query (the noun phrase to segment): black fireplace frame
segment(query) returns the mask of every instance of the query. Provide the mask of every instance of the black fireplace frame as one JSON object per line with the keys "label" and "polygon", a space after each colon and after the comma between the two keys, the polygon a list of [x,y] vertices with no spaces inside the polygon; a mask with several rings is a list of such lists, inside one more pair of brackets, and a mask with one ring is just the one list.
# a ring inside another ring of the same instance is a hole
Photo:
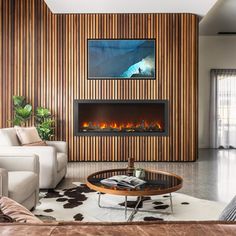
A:
{"label": "black fireplace frame", "polygon": [[[74,136],[168,136],[169,134],[169,104],[168,100],[80,100],[76,99],[75,101],[74,99],[74,107],[73,111],[74,127],[73,132],[74,130]],[[90,104],[92,103],[102,103],[107,104],[105,103],[122,104],[127,104],[127,103],[131,104],[135,104],[140,103],[140,104],[147,103],[147,104],[154,103],[164,104],[165,105],[164,118],[165,127],[164,132],[154,132],[156,131],[150,132],[99,132],[80,132],[79,129],[79,121],[78,123],[79,117],[79,104]]]}

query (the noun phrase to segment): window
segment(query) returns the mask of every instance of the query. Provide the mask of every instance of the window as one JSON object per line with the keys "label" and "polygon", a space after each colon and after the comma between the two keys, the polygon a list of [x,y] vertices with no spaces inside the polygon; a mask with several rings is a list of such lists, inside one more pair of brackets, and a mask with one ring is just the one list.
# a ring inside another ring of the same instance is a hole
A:
{"label": "window", "polygon": [[[213,119],[210,119],[210,121],[215,128],[216,129],[214,133],[215,137],[212,138],[215,139],[215,148],[236,148],[236,70],[212,70],[212,86],[212,93],[216,93],[211,98],[216,100],[211,102],[211,105],[215,105],[215,109],[211,110],[216,114],[212,114]],[[215,121],[213,120],[215,116]]]}

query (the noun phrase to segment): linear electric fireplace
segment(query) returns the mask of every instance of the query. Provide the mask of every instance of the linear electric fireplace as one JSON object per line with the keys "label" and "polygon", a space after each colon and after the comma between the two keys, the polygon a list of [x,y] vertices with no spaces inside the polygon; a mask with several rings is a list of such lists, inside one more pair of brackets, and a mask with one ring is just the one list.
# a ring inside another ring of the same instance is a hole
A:
{"label": "linear electric fireplace", "polygon": [[145,135],[156,136],[164,136],[168,135],[168,100],[153,100],[149,101],[145,100],[96,100],[74,100],[74,134],[77,135],[116,135],[120,136],[125,135],[136,135],[141,136]]}

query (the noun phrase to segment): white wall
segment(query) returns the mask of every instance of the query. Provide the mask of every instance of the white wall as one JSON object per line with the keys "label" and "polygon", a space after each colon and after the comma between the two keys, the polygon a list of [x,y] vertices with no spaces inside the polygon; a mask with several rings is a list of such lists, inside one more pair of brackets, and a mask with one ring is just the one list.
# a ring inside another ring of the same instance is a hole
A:
{"label": "white wall", "polygon": [[50,9],[54,13],[187,13],[185,12],[192,13],[203,16],[207,13],[216,2],[218,0],[144,0],[107,0],[44,0]]}
{"label": "white wall", "polygon": [[210,96],[210,69],[236,69],[236,36],[201,36],[199,42],[199,148],[205,148],[209,147],[209,112],[210,100],[209,102]]}

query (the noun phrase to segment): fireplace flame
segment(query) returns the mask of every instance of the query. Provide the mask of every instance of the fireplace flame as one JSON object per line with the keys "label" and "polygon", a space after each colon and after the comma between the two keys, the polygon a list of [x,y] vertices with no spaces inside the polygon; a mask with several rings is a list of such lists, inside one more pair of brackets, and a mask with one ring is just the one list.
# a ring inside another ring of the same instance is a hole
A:
{"label": "fireplace flame", "polygon": [[107,128],[107,123],[100,123],[99,126],[102,130],[103,129]]}
{"label": "fireplace flame", "polygon": [[114,129],[117,129],[118,127],[117,123],[113,122],[115,123],[113,123],[109,126]]}
{"label": "fireplace flame", "polygon": [[82,126],[84,127],[82,128],[88,128],[89,127],[89,123],[88,122],[84,122]]}
{"label": "fireplace flame", "polygon": [[155,131],[163,131],[162,127],[159,121],[157,121],[149,122],[144,120],[140,122],[125,122],[121,123],[115,122],[83,122],[82,125],[83,130],[86,131],[90,130],[91,131],[105,131],[103,130],[110,131],[126,131],[130,132],[135,131],[148,131],[146,130]]}

